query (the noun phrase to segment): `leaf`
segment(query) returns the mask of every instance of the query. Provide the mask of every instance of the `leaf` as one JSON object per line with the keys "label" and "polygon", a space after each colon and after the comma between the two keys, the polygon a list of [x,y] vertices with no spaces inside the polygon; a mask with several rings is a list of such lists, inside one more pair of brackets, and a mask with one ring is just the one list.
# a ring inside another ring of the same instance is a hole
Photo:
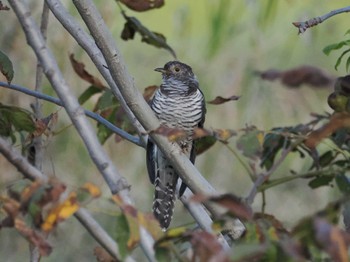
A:
{"label": "leaf", "polygon": [[118,244],[120,254],[122,259],[126,259],[125,258],[129,253],[129,248],[128,250],[127,243],[129,238],[130,232],[128,222],[125,215],[121,214],[116,216],[115,220],[116,224],[115,235],[116,241]]}
{"label": "leaf", "polygon": [[210,136],[205,136],[207,137],[202,137],[195,140],[195,147],[196,155],[199,155],[203,153],[209,149],[215,144],[217,140],[214,137]]}
{"label": "leaf", "polygon": [[47,232],[51,231],[56,224],[68,218],[74,214],[79,208],[80,207],[78,202],[77,201],[77,195],[75,192],[71,192],[67,199],[51,210],[50,211],[45,219],[43,225],[42,223],[41,228],[42,230]]}
{"label": "leaf", "polygon": [[350,127],[350,114],[346,112],[340,112],[332,115],[328,123],[316,130],[311,132],[308,136],[304,143],[308,148],[313,149],[325,138],[329,137],[330,135],[334,133],[338,130],[345,127]]}
{"label": "leaf", "polygon": [[94,95],[102,92],[101,88],[100,88],[96,86],[92,85],[87,89],[79,96],[78,100],[79,104],[83,104],[88,100]]}
{"label": "leaf", "polygon": [[260,157],[263,151],[263,146],[264,134],[262,131],[255,129],[248,131],[238,139],[237,144],[237,148],[243,152],[243,155],[253,160]]}
{"label": "leaf", "polygon": [[167,137],[169,141],[173,142],[178,141],[184,139],[187,135],[185,131],[183,129],[166,127],[166,126],[161,125],[156,129],[151,131],[150,133],[158,134],[163,136]]}
{"label": "leaf", "polygon": [[219,105],[225,103],[229,101],[235,101],[239,99],[241,97],[239,96],[234,96],[236,95],[229,97],[228,98],[224,98],[220,96],[218,96],[214,99],[210,101],[207,102],[207,103],[215,105]]}
{"label": "leaf", "polygon": [[11,82],[14,76],[14,71],[13,66],[11,61],[6,54],[1,51],[0,52],[0,71],[5,77],[7,79],[8,83],[12,83]]}
{"label": "leaf", "polygon": [[332,51],[340,49],[344,46],[346,46],[350,45],[350,40],[345,40],[347,41],[341,41],[341,42],[329,45],[324,48],[323,51],[326,55],[329,55]]}
{"label": "leaf", "polygon": [[155,92],[159,87],[155,85],[151,85],[153,86],[149,86],[144,89],[144,91],[143,96],[146,102],[149,102],[153,96]]}
{"label": "leaf", "polygon": [[203,231],[195,231],[191,233],[191,237],[190,241],[193,247],[193,254],[192,261],[199,261],[208,262],[212,261],[221,262],[229,262],[229,258],[227,253],[219,242],[217,237],[210,233]]}
{"label": "leaf", "polygon": [[97,261],[100,262],[118,262],[118,260],[114,259],[105,249],[99,246],[98,246],[94,248],[94,256],[95,256]]}
{"label": "leaf", "polygon": [[124,28],[121,34],[121,39],[126,40],[133,39],[136,32],[140,34],[141,36],[141,41],[159,48],[163,48],[167,50],[172,54],[175,59],[176,55],[173,49],[166,43],[166,39],[165,38],[162,34],[150,31],[149,29],[142,25],[142,24],[137,18],[128,16],[123,12],[122,14],[127,22],[124,24]]}
{"label": "leaf", "polygon": [[158,8],[162,7],[164,4],[164,0],[120,0],[120,2],[121,2],[129,8],[135,11],[140,11],[138,12],[146,11],[151,9]]}
{"label": "leaf", "polygon": [[[230,129],[215,129],[211,130],[203,128],[195,128],[194,130],[193,139],[198,139],[208,137],[212,137],[216,140],[218,140],[224,143],[227,143],[227,140],[233,136],[237,134],[234,130]],[[209,142],[213,143],[214,142],[209,140]]]}
{"label": "leaf", "polygon": [[257,72],[260,77],[265,80],[274,81],[272,80],[280,79],[282,84],[288,87],[299,87],[304,84],[309,85],[315,87],[321,87],[325,86],[326,87],[330,85],[334,82],[334,78],[328,74],[323,70],[313,66],[303,65],[298,67],[283,71],[274,69],[266,70],[268,71]]}
{"label": "leaf", "polygon": [[32,229],[26,226],[25,222],[23,220],[19,219],[15,219],[15,227],[22,236],[24,237],[31,243],[39,249],[40,255],[44,256],[48,256],[52,251],[52,248],[45,239],[45,238],[37,233]]}
{"label": "leaf", "polygon": [[12,127],[17,131],[21,131],[34,132],[35,128],[35,124],[32,118],[32,116],[30,112],[21,108],[13,106],[9,106],[3,105],[0,103],[0,135],[9,136],[11,135],[12,131]]}
{"label": "leaf", "polygon": [[335,176],[335,180],[338,187],[340,191],[344,193],[345,194],[350,195],[350,181],[348,177],[344,174],[338,174]]}
{"label": "leaf", "polygon": [[53,113],[42,119],[37,119],[35,122],[35,131],[31,134],[33,138],[34,137],[38,137],[45,133],[47,136],[52,130],[53,126],[57,123],[58,115],[57,113]]}
{"label": "leaf", "polygon": [[5,5],[3,5],[3,4],[0,0],[0,10],[2,10],[7,11],[11,9],[7,6]]}
{"label": "leaf", "polygon": [[338,66],[340,65],[341,61],[345,54],[349,53],[350,51],[350,49],[348,49],[342,53],[338,58],[335,65],[335,70],[338,70]]}
{"label": "leaf", "polygon": [[74,70],[80,78],[81,78],[94,86],[99,88],[103,90],[104,89],[106,88],[99,79],[93,76],[88,72],[85,70],[85,66],[83,63],[79,62],[74,58],[74,54],[70,54],[69,59],[70,57],[70,61]]}
{"label": "leaf", "polygon": [[101,196],[101,191],[97,186],[90,182],[86,182],[81,188],[87,191],[92,197],[97,198]]}
{"label": "leaf", "polygon": [[322,176],[319,176],[309,182],[308,185],[313,189],[323,186],[329,185],[330,183],[335,178],[332,176],[320,175]]}
{"label": "leaf", "polygon": [[117,100],[114,96],[111,90],[107,89],[106,89],[98,100],[93,111],[104,111],[108,109],[112,109],[116,108],[120,106],[118,101]]}

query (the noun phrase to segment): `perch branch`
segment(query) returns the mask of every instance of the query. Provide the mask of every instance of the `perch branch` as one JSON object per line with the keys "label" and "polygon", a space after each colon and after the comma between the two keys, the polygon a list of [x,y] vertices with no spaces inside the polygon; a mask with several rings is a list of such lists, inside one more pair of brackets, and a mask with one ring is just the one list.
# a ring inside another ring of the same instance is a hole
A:
{"label": "perch branch", "polygon": [[[115,133],[122,137],[130,142],[134,143],[135,145],[142,146],[140,139],[136,137],[131,135],[123,130],[117,127],[107,120],[98,114],[95,113],[85,109],[84,110],[85,115],[95,120],[99,123],[105,126]],[[52,97],[42,93],[35,91],[29,89],[15,84],[9,84],[4,82],[0,82],[0,86],[18,91],[37,98],[43,100],[50,102],[59,106],[63,106],[62,102],[57,98]]]}
{"label": "perch branch", "polygon": [[303,22],[293,22],[292,24],[296,27],[298,28],[298,32],[299,34],[304,33],[307,29],[317,25],[332,17],[333,16],[343,13],[348,12],[350,12],[350,6],[349,6],[347,7],[346,7],[334,10],[322,16],[313,18]]}

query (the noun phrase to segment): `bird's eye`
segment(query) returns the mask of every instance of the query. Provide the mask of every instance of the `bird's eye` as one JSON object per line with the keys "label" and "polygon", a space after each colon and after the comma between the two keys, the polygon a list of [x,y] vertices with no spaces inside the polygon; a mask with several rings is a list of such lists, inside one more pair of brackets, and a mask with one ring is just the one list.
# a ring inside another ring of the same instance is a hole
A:
{"label": "bird's eye", "polygon": [[174,68],[175,72],[179,72],[180,70],[180,68],[176,67]]}

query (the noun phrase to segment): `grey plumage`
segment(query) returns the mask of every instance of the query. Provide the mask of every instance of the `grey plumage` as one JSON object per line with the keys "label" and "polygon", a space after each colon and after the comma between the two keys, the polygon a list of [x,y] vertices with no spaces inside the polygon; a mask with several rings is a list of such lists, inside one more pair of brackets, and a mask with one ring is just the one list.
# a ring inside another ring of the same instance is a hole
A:
{"label": "grey plumage", "polygon": [[[183,63],[176,61],[172,61],[167,63],[164,68],[156,68],[155,70],[161,72],[163,81],[160,87],[156,92],[151,102],[151,107],[160,121],[161,125],[172,128],[180,128],[186,132],[186,138],[177,142],[180,146],[184,154],[194,163],[195,157],[195,151],[192,137],[194,128],[203,126],[206,111],[204,97],[199,88],[198,82],[190,67]],[[168,228],[172,218],[174,206],[178,176],[175,170],[155,144],[149,139],[147,147],[147,168],[151,182],[155,185],[155,192],[153,206],[153,212],[163,229]],[[186,185],[182,183],[179,193],[181,197],[186,188]]]}

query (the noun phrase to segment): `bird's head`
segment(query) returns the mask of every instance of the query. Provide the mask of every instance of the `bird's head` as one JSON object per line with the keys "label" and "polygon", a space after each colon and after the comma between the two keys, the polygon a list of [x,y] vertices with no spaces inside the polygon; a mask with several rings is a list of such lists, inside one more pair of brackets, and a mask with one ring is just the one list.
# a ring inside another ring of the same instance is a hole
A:
{"label": "bird's head", "polygon": [[190,80],[195,80],[196,78],[193,72],[191,67],[185,64],[178,61],[171,61],[167,63],[166,63],[163,68],[156,68],[155,71],[163,73],[162,74],[163,80],[166,82],[170,80],[184,82],[186,82]]}

